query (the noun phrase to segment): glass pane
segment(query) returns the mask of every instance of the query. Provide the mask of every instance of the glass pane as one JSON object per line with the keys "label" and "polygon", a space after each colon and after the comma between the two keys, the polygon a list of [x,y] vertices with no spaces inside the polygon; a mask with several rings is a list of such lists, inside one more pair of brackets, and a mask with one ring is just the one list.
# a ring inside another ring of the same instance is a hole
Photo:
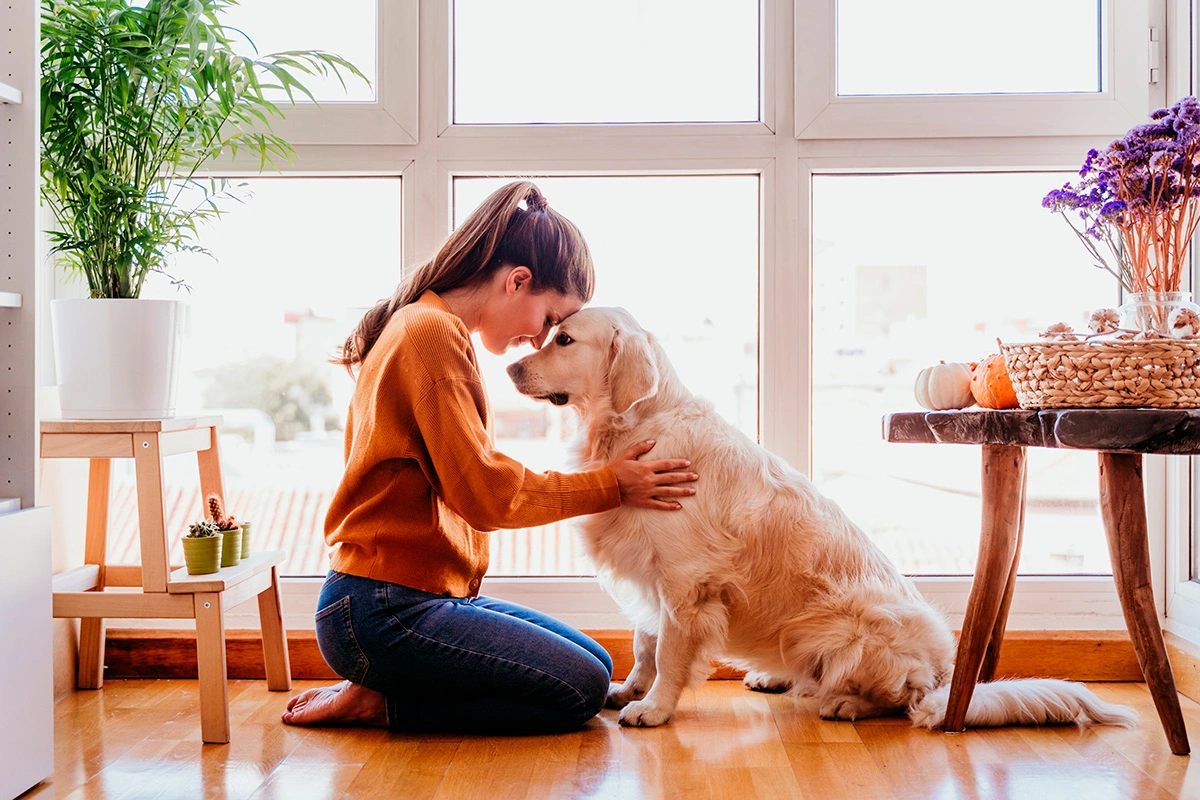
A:
{"label": "glass pane", "polygon": [[1001,3],[967,2],[960,0],[921,0],[917,3],[898,3],[891,0],[837,0],[837,94],[842,95],[920,95],[1101,92],[1101,0],[1011,0]]}
{"label": "glass pane", "polygon": [[[591,305],[624,307],[661,342],[682,380],[695,394],[709,398],[721,414],[753,438],[758,438],[758,317],[759,189],[757,176],[648,176],[644,177],[576,177],[534,178],[553,206],[578,225],[588,242],[596,265],[597,289]],[[528,347],[497,358],[478,345],[476,349],[493,410],[496,448],[535,470],[566,469],[575,423],[575,413],[526,398],[516,392],[503,367],[532,351]],[[568,522],[535,529],[496,532],[492,537],[491,575],[572,575],[595,574]],[[456,225],[507,179],[461,178],[454,181],[454,213]]]}
{"label": "glass pane", "polygon": [[[1031,174],[820,176],[814,177],[813,481],[840,505],[907,574],[972,574],[980,529],[980,448],[971,446],[888,444],[880,436],[880,418],[888,412],[919,410],[912,391],[918,370],[940,361],[976,361],[998,350],[995,340],[1029,341],[1052,322],[1064,321],[1084,330],[1092,310],[1118,304],[1117,281],[1092,265],[1083,248],[1061,219],[1041,208],[1040,198],[1072,177],[1064,172]],[[1110,564],[1098,507],[1097,461],[1095,453],[1029,448],[1027,503],[1021,571],[1027,573],[1108,573]]]}
{"label": "glass pane", "polygon": [[759,117],[759,5],[757,0],[609,0],[604,3],[554,0],[454,0],[454,123],[615,123],[757,121]]}
{"label": "glass pane", "polygon": [[[343,430],[353,384],[345,370],[327,361],[368,307],[394,291],[400,275],[401,188],[399,178],[257,178],[244,182],[248,197],[222,204],[227,213],[212,225],[203,227],[201,241],[217,259],[183,254],[170,271],[191,285],[191,293],[179,292],[160,277],[147,287],[143,297],[186,298],[188,309],[178,401],[181,414],[208,411],[224,415],[220,443],[224,485],[230,512],[252,523],[253,548],[288,551],[281,574],[323,576],[329,567],[323,535],[324,516],[343,469]],[[167,518],[173,563],[182,563],[180,536],[201,511],[195,456],[165,458]],[[114,502],[109,534],[115,562],[137,560],[137,527],[132,460],[113,461]]]}
{"label": "glass pane", "polygon": [[[340,101],[374,102],[377,77],[377,31],[376,0],[340,0],[336,5],[320,0],[241,0],[226,11],[226,23],[244,32],[254,47],[247,42],[241,50],[245,55],[262,54],[301,49],[322,50],[339,55],[351,62],[371,81],[370,86],[358,77],[345,75],[345,89],[336,76],[296,75],[320,103]],[[287,102],[286,92],[275,90],[267,94],[271,100]]]}

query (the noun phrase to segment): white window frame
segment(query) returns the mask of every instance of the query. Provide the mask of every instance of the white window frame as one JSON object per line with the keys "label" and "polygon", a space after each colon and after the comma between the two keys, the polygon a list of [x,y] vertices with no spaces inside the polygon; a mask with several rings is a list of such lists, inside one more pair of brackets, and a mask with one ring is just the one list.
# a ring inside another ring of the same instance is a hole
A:
{"label": "white window frame", "polygon": [[1164,487],[1166,515],[1165,521],[1166,535],[1165,549],[1166,557],[1162,576],[1155,575],[1155,595],[1165,619],[1164,628],[1193,642],[1200,643],[1200,584],[1192,579],[1191,549],[1192,545],[1192,522],[1196,517],[1200,493],[1195,491],[1195,457],[1162,457],[1166,462]]}
{"label": "white window frame", "polygon": [[[347,107],[308,108],[286,135],[298,135],[295,162],[283,168],[285,175],[400,175],[402,179],[404,263],[432,252],[451,229],[451,181],[458,175],[720,174],[749,173],[761,177],[760,438],[764,445],[806,473],[811,471],[810,415],[812,386],[810,342],[812,295],[811,176],[826,173],[1076,169],[1087,149],[1107,142],[1094,134],[1119,135],[1161,100],[1150,86],[1139,93],[1120,74],[1133,54],[1117,46],[1117,88],[1110,96],[1081,103],[1059,97],[1064,106],[1078,105],[1086,124],[1070,125],[1050,137],[1056,119],[1041,113],[1044,102],[991,98],[979,112],[995,126],[958,130],[947,140],[951,128],[913,129],[895,115],[913,116],[915,98],[846,103],[826,95],[818,109],[814,92],[800,76],[811,74],[816,21],[831,20],[832,0],[763,0],[761,17],[763,73],[760,122],[735,124],[589,125],[450,125],[450,6],[446,0],[413,0],[381,0],[380,84],[385,91],[382,108],[410,136],[384,136],[347,127]],[[1124,629],[1124,624],[1111,577],[1021,577],[1010,617],[1010,629]],[[582,628],[629,628],[629,624],[593,578],[488,578],[482,591],[544,610]],[[1145,474],[1156,585],[1162,586],[1166,565],[1168,458],[1147,457]],[[321,578],[288,578],[283,581],[285,623],[292,629],[312,628]],[[919,577],[915,584],[958,625],[972,581],[967,577]],[[862,106],[849,114],[871,113],[873,127],[889,139],[852,140],[842,109]],[[386,87],[409,81],[418,100],[407,112],[389,103]],[[256,608],[252,604],[231,610],[228,627],[257,627]],[[1109,0],[1110,13],[1126,15],[1151,0]],[[919,107],[938,117],[946,101],[935,97]],[[1152,0],[1166,18],[1168,3],[1186,9],[1188,0]],[[819,51],[833,69],[832,38]],[[241,165],[223,163],[213,173],[236,174]],[[963,535],[975,535],[975,521],[968,522]],[[1085,109],[1110,104],[1103,113]],[[406,53],[397,63],[388,53]],[[419,64],[406,62],[419,52]],[[1168,61],[1167,73],[1180,66]]]}
{"label": "white window frame", "polygon": [[[453,51],[452,8],[453,0],[442,0],[422,7],[429,12],[431,27],[438,32],[435,42],[430,43],[427,36],[422,43],[445,47],[444,54],[439,53],[440,61],[435,66],[436,79],[432,88],[441,89],[435,95],[436,106],[437,136],[446,144],[455,139],[506,139],[519,138],[537,142],[559,138],[566,132],[574,139],[607,138],[616,127],[622,135],[678,137],[724,135],[733,136],[775,132],[776,87],[779,74],[774,48],[768,46],[769,32],[774,32],[776,20],[775,7],[777,0],[766,0],[762,3],[759,24],[759,33],[762,50],[762,67],[759,104],[761,119],[757,122],[708,123],[625,123],[615,126],[600,124],[453,124],[451,103],[453,95],[452,77]],[[422,69],[429,63],[422,61]]]}
{"label": "white window frame", "polygon": [[[1163,464],[1164,541],[1165,561],[1161,570],[1154,573],[1155,595],[1166,630],[1194,643],[1200,643],[1200,582],[1193,579],[1195,572],[1193,550],[1200,535],[1200,485],[1200,461],[1195,457],[1159,457]],[[1200,5],[1190,0],[1169,0],[1167,7],[1168,30],[1178,32],[1167,40],[1167,88],[1170,98],[1195,93],[1197,85],[1196,76],[1200,68],[1196,55],[1200,36],[1196,29],[1195,21]],[[1192,253],[1191,286],[1194,293],[1200,288],[1200,262],[1194,247]]]}
{"label": "white window frame", "polygon": [[[279,105],[287,117],[272,122],[273,131],[293,144],[376,145],[415,144],[418,118],[418,0],[376,0],[376,73],[374,102],[351,102],[327,101],[318,105],[310,102],[288,105],[286,99]],[[360,79],[349,77],[346,82]]]}
{"label": "white window frame", "polygon": [[[1104,67],[1101,92],[1089,94],[1017,94],[994,96],[965,95],[934,97],[900,96],[838,96],[836,92],[836,0],[797,0],[795,80],[798,88],[795,115],[796,136],[803,139],[830,139],[862,137],[864,131],[887,129],[890,138],[1100,135],[1123,131],[1145,120],[1145,114],[1154,92],[1142,75],[1148,53],[1148,0],[1106,0],[1102,1]],[[1151,22],[1164,34],[1160,14],[1150,14]]]}

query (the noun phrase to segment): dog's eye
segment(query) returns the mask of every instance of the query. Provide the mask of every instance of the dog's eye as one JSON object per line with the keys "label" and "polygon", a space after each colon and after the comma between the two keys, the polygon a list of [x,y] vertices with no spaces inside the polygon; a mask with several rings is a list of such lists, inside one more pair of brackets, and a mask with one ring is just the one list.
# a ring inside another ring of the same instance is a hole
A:
{"label": "dog's eye", "polygon": [[574,341],[568,334],[564,333],[559,333],[555,338],[555,343],[560,346],[566,346],[570,344]]}

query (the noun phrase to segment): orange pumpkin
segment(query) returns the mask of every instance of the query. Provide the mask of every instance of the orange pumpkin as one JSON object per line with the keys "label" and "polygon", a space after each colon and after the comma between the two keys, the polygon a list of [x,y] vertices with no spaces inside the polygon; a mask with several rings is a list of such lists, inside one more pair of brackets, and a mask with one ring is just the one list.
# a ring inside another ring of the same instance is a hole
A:
{"label": "orange pumpkin", "polygon": [[996,354],[983,359],[973,370],[970,384],[971,392],[979,406],[992,409],[1003,409],[1018,408],[1019,404],[1002,355]]}

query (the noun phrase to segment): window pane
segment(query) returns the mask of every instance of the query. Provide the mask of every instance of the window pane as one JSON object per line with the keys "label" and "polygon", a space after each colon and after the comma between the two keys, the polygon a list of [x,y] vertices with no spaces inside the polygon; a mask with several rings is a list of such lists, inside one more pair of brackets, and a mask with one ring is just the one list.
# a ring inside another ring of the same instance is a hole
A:
{"label": "window pane", "polygon": [[[251,196],[222,204],[227,213],[212,225],[202,227],[202,242],[217,260],[185,254],[171,270],[192,287],[190,294],[178,292],[161,279],[148,286],[143,296],[186,299],[188,308],[178,401],[180,415],[211,410],[224,416],[220,442],[224,485],[230,512],[252,523],[253,548],[288,551],[281,574],[323,576],[329,567],[323,536],[324,515],[343,472],[343,428],[353,385],[344,369],[326,362],[370,305],[393,292],[400,276],[401,191],[399,178],[257,178],[244,182]],[[182,563],[180,537],[201,510],[195,457],[173,456],[165,459],[167,516],[173,563]],[[137,525],[132,460],[113,461],[113,519],[110,524],[114,561],[137,560]]]}
{"label": "window pane", "polygon": [[759,6],[757,0],[609,0],[603,3],[555,0],[454,0],[454,123],[622,123],[732,121],[759,120]]}
{"label": "window pane", "polygon": [[[1030,341],[1052,322],[1065,321],[1083,330],[1093,309],[1118,305],[1117,281],[1091,265],[1083,248],[1061,219],[1040,208],[1041,197],[1070,178],[1069,174],[822,176],[814,177],[813,481],[841,505],[899,567],[908,574],[972,574],[980,529],[980,448],[971,446],[888,444],[880,436],[880,418],[888,412],[919,410],[912,391],[918,370],[940,361],[976,361],[998,350],[995,340]],[[1098,508],[1097,463],[1095,453],[1029,448],[1027,502],[1021,571],[1028,573],[1108,573],[1111,569]]]}
{"label": "window pane", "polygon": [[987,94],[1101,92],[1101,0],[1011,0],[1001,3],[967,2],[960,0],[927,0],[899,3],[888,0],[837,0],[837,91],[839,95]]}
{"label": "window pane", "polygon": [[[247,41],[240,51],[251,56],[256,48],[259,55],[283,51],[309,49],[326,51],[343,57],[352,63],[372,82],[370,86],[359,77],[344,74],[345,89],[336,76],[324,77],[300,73],[296,75],[321,103],[339,101],[370,102],[374,100],[377,77],[377,31],[376,0],[341,0],[334,6],[324,0],[241,0],[226,11],[226,23],[246,33],[253,47]],[[286,92],[274,90],[266,95],[275,102],[287,102]]]}
{"label": "window pane", "polygon": [[[645,177],[560,177],[535,179],[552,206],[577,224],[589,243],[597,270],[597,289],[591,306],[623,306],[659,339],[684,383],[696,394],[711,399],[719,413],[756,439],[758,423],[758,178],[751,176],[649,176]],[[518,395],[503,367],[532,351],[528,348],[495,358],[478,344],[476,348],[492,407],[496,448],[536,471],[567,468],[570,443],[575,430],[575,413]],[[493,533],[490,575],[594,574],[568,521],[537,529]],[[454,181],[455,225],[507,179],[459,178]]]}

